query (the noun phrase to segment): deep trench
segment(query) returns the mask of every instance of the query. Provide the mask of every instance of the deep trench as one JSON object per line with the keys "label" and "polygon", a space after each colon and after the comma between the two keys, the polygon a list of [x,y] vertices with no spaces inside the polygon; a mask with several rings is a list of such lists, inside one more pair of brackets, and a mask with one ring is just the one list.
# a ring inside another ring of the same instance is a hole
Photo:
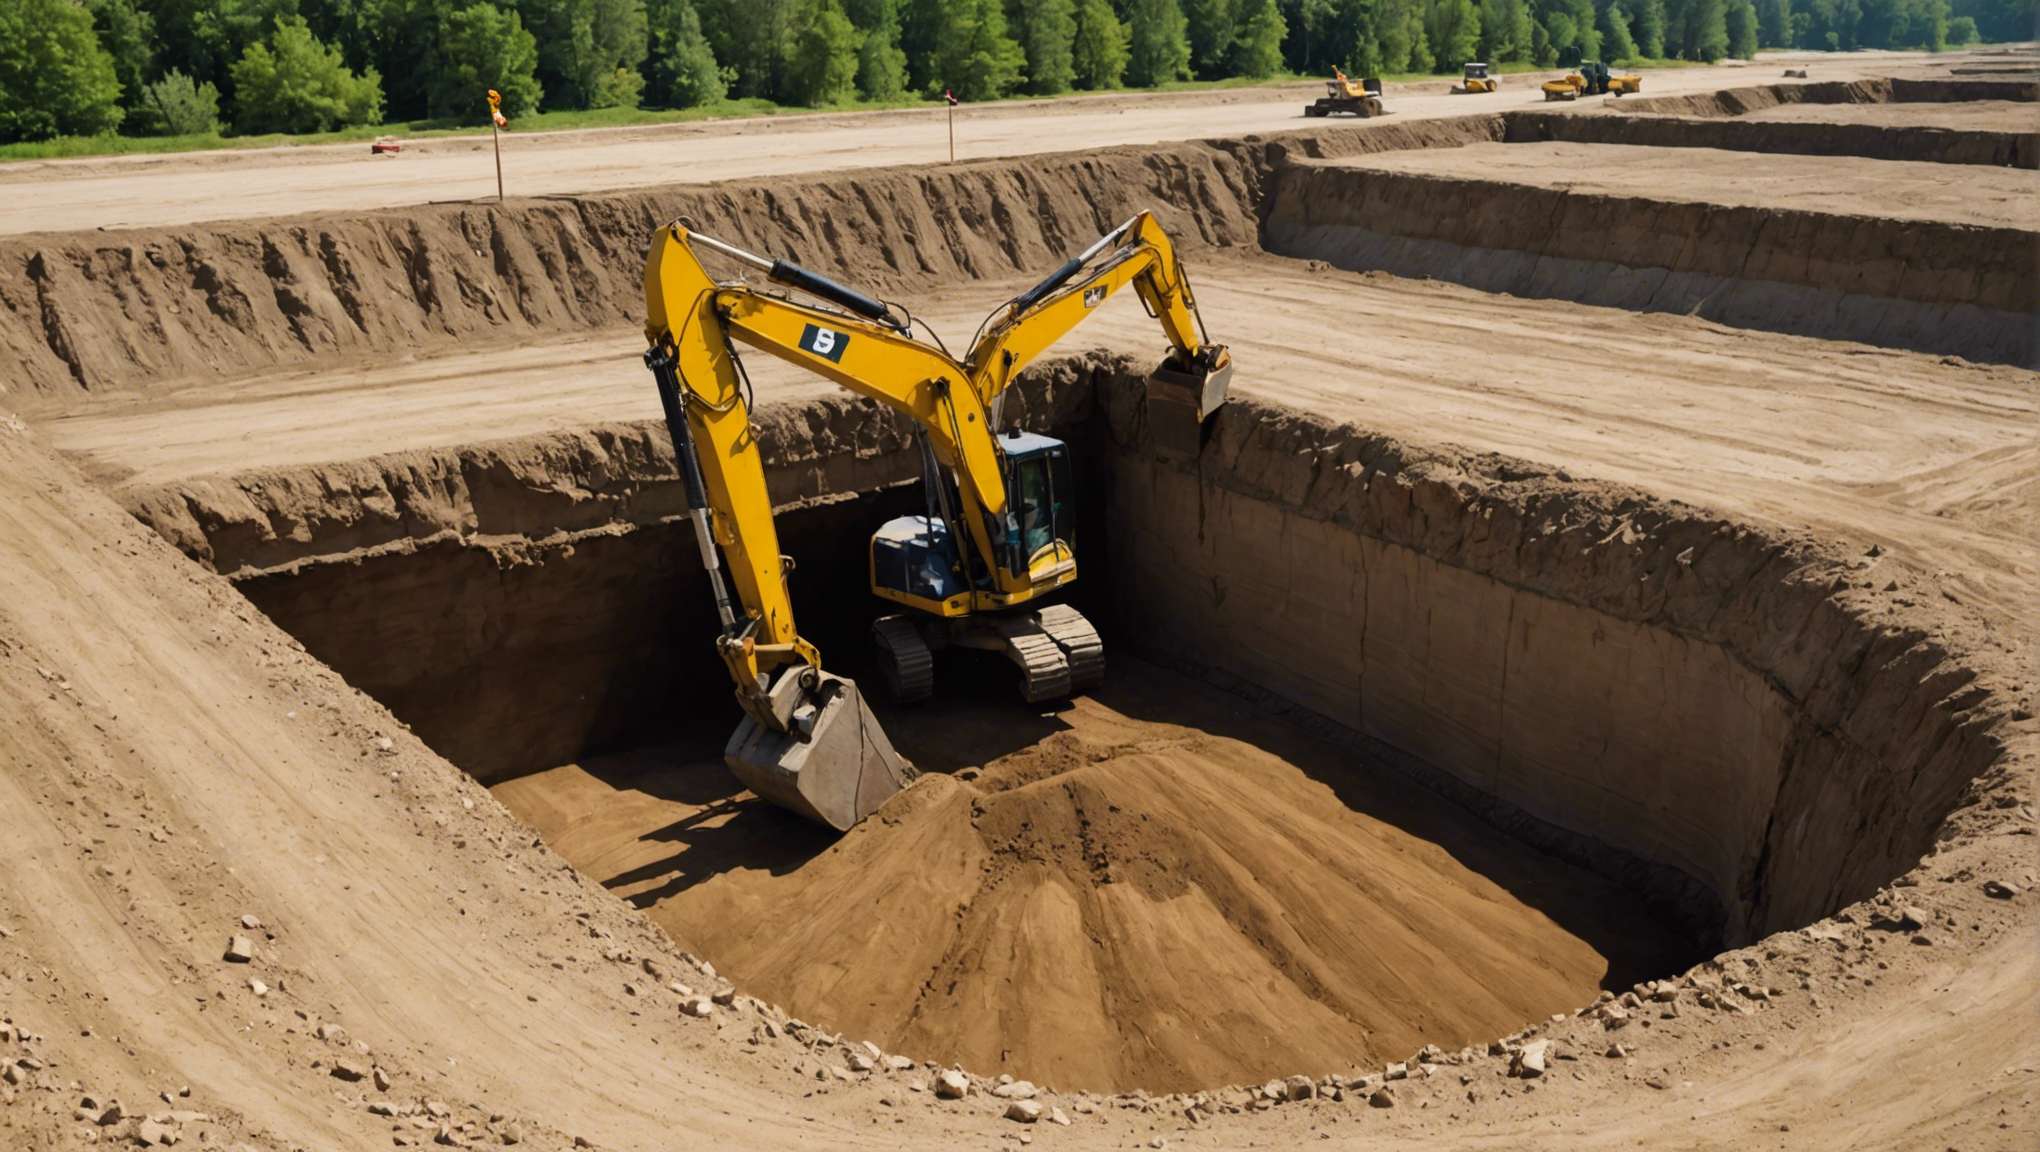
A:
{"label": "deep trench", "polygon": [[[1221,691],[1298,732],[1322,752],[1307,770],[1339,792],[1394,776],[1456,805],[1463,825],[1522,844],[1556,870],[1580,869],[1606,880],[1598,908],[1547,910],[1596,939],[1610,987],[1677,971],[1713,951],[1811,921],[1868,894],[1919,859],[1962,788],[1995,754],[1977,719],[1947,705],[1969,677],[1921,634],[1870,626],[1836,601],[1848,563],[1793,540],[1516,462],[1441,457],[1255,401],[1229,404],[1195,465],[1163,461],[1148,449],[1135,375],[1123,360],[1060,363],[1030,384],[1018,421],[1068,438],[1081,462],[1080,605],[1101,627],[1122,676],[1152,669]],[[692,763],[689,785],[620,776],[616,788],[697,790],[738,712],[709,646],[715,621],[656,425],[634,425],[552,441],[525,453],[483,450],[464,465],[473,506],[516,528],[361,548],[337,562],[297,561],[238,581],[252,601],[456,764],[496,786],[561,765],[649,751],[655,774]],[[904,436],[889,416],[861,402],[773,411],[761,422],[801,626],[845,672],[868,674],[864,629],[879,606],[866,592],[865,542],[876,523],[920,505]],[[796,872],[831,846],[789,818],[754,829],[726,866]],[[945,735],[951,704],[918,717],[884,710],[902,748],[951,771],[985,750]],[[541,505],[591,485],[615,512],[555,532]],[[1004,672],[995,659],[948,666],[947,697],[999,697]],[[1025,744],[1034,721],[1015,701],[1011,718],[975,719],[1001,753]]]}

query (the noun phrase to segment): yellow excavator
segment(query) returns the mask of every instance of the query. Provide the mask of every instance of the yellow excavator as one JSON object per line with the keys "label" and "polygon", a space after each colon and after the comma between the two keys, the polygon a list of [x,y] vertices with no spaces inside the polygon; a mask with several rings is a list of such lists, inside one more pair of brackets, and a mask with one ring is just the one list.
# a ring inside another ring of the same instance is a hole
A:
{"label": "yellow excavator", "polygon": [[[910,418],[922,458],[928,511],[886,523],[870,541],[872,592],[910,610],[878,619],[872,630],[890,689],[904,703],[933,691],[933,651],[953,644],[1001,651],[1020,666],[1027,700],[1054,699],[1092,687],[1103,675],[1104,651],[1096,631],[1074,607],[1045,601],[1076,579],[1074,490],[1069,452],[1062,440],[999,426],[1003,395],[1017,373],[1120,289],[1132,285],[1174,350],[1146,381],[1148,422],[1159,450],[1194,452],[1212,414],[1225,400],[1232,369],[1229,350],[1206,339],[1186,275],[1158,224],[1143,211],[989,316],[966,356],[952,357],[937,338],[917,339],[906,311],[783,260],[758,256],[675,222],[656,233],[645,269],[647,353],[686,491],[688,509],[722,624],[717,643],[745,716],[725,747],[725,762],[740,781],[772,803],[845,831],[907,785],[914,771],[892,746],[853,680],[824,671],[820,653],[797,631],[765,475],[751,419],[752,398],[737,345],[747,345],[822,376]],[[794,294],[711,276],[704,255],[750,267]],[[721,576],[726,555],[734,600]]]}
{"label": "yellow excavator", "polygon": [[1546,102],[1573,101],[1584,95],[1598,95],[1611,94],[1617,97],[1640,92],[1642,78],[1635,74],[1612,72],[1605,63],[1582,60],[1582,50],[1575,45],[1561,51],[1557,66],[1568,70],[1566,75],[1540,85]]}

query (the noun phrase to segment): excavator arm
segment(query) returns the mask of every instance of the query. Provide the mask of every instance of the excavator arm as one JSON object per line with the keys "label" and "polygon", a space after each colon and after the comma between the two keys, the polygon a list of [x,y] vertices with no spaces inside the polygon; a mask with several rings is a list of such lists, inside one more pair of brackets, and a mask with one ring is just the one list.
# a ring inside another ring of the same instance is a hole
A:
{"label": "excavator arm", "polygon": [[[852,682],[822,670],[820,653],[796,630],[786,576],[792,562],[781,555],[737,343],[757,348],[904,414],[913,420],[936,464],[950,470],[963,508],[944,520],[967,537],[976,558],[970,589],[932,607],[943,617],[1021,605],[1075,579],[1074,558],[1060,543],[1027,564],[999,563],[1011,499],[993,412],[1014,375],[1117,290],[1131,283],[1166,332],[1176,353],[1148,384],[1152,400],[1172,371],[1218,398],[1198,410],[1193,425],[1223,398],[1231,363],[1224,347],[1203,343],[1188,282],[1165,236],[1144,211],[997,313],[963,362],[916,338],[893,307],[786,262],[757,256],[674,223],[655,235],[645,271],[647,352],[686,489],[689,511],[723,627],[717,643],[747,717],[724,751],[733,773],[762,796],[818,821],[845,830],[902,787],[913,771],[893,750]],[[715,281],[700,261],[704,250],[763,270],[771,280],[834,305],[824,308],[738,282]],[[735,600],[724,584],[718,550],[727,556]],[[1122,245],[1094,267],[1091,262],[1116,242]]]}

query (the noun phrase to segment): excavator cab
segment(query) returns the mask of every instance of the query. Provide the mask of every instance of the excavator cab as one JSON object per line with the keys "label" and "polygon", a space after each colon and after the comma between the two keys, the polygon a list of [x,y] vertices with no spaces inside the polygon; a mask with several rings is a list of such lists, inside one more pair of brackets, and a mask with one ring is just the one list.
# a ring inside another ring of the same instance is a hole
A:
{"label": "excavator cab", "polygon": [[[1059,439],[1014,429],[997,437],[1002,456],[1000,468],[1011,503],[1004,513],[981,512],[985,533],[1001,568],[1014,580],[1048,583],[1074,571],[1075,493],[1067,445]],[[997,583],[989,572],[972,572],[950,523],[960,499],[951,480],[938,468],[929,468],[923,480],[930,493],[928,514],[896,518],[882,526],[871,538],[870,578],[873,594],[942,617],[961,617],[970,611],[970,590],[992,591]]]}

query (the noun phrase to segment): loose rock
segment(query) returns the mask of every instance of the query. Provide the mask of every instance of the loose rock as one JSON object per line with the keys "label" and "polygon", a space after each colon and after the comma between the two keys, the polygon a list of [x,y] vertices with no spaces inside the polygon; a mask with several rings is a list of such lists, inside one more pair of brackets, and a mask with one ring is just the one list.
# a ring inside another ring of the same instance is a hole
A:
{"label": "loose rock", "polygon": [[963,1073],[952,1069],[943,1071],[937,1076],[935,1085],[936,1095],[944,1099],[957,1099],[965,1096],[969,1089],[969,1080]]}
{"label": "loose rock", "polygon": [[1383,1086],[1370,1095],[1368,1101],[1372,1107],[1385,1109],[1395,1107],[1397,1102],[1394,1093],[1390,1088]]}
{"label": "loose rock", "polygon": [[1546,1059],[1551,1042],[1547,1040],[1539,1040],[1526,1045],[1514,1057],[1511,1064],[1511,1074],[1523,1078],[1534,1078],[1542,1076],[1546,1069]]}
{"label": "loose rock", "polygon": [[228,963],[250,963],[254,957],[253,945],[247,936],[235,935],[231,937],[223,958]]}
{"label": "loose rock", "polygon": [[993,1090],[993,1095],[1001,1098],[1019,1100],[1031,1099],[1038,1094],[1038,1089],[1030,1082],[1022,1080],[1003,1083]]}
{"label": "loose rock", "polygon": [[1004,1114],[1007,1119],[1031,1124],[1037,1121],[1042,1113],[1041,1105],[1031,1100],[1017,1099],[1009,1103]]}

